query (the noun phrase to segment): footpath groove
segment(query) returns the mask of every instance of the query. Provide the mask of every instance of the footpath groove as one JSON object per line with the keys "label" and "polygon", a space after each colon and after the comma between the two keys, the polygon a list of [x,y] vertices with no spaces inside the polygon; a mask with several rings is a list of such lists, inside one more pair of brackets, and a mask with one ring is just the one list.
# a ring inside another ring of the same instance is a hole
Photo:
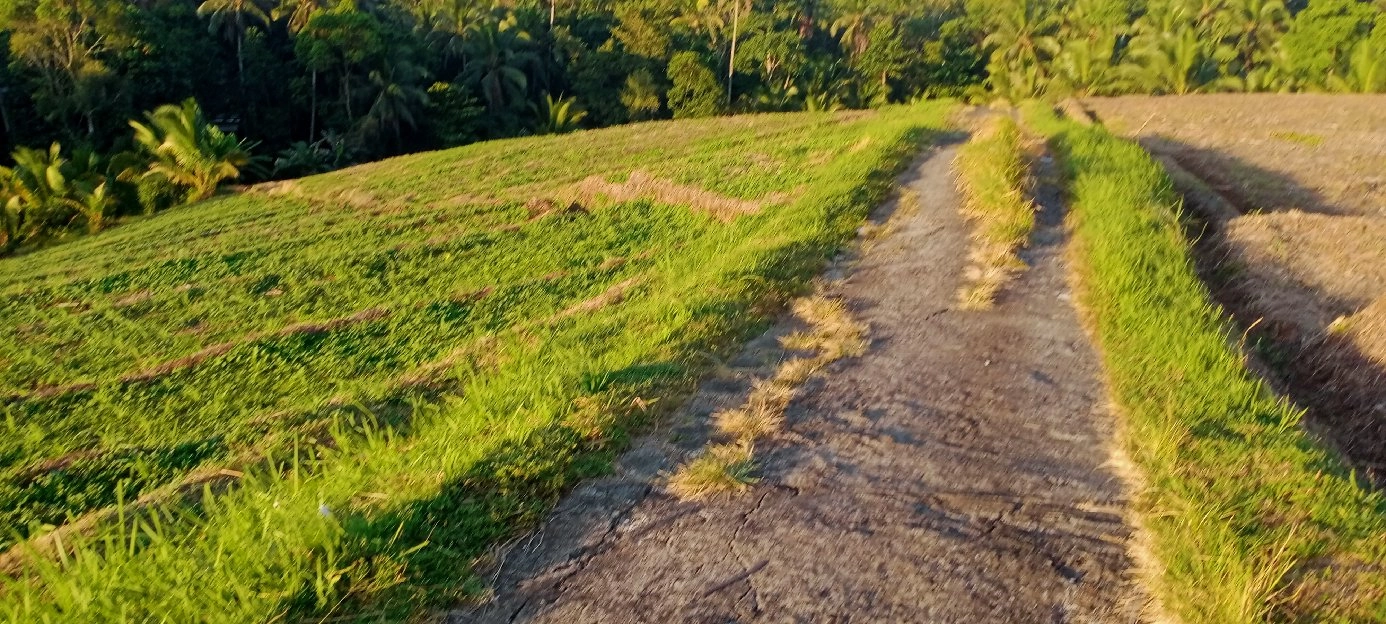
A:
{"label": "footpath groove", "polygon": [[954,305],[967,256],[967,237],[950,171],[953,147],[927,153],[902,180],[919,195],[919,210],[899,219],[895,232],[870,247],[828,292],[847,301],[855,317],[871,326],[871,348],[864,357],[837,362],[805,384],[787,412],[786,433],[757,450],[763,479],[746,495],[683,503],[648,485],[702,440],[707,414],[722,404],[734,404],[752,372],[775,364],[774,339],[786,326],[751,344],[736,366],[741,378],[709,381],[684,411],[675,442],[647,439],[622,458],[616,475],[578,487],[536,535],[516,543],[498,558],[493,600],[449,615],[449,622],[928,622],[1138,622],[1143,597],[1133,584],[1122,482],[1106,467],[1113,429],[1096,358],[1070,301],[1063,256],[1062,207],[1052,189],[1041,193],[1042,213],[1026,260],[1031,266],[1003,291],[993,311],[962,311]]}

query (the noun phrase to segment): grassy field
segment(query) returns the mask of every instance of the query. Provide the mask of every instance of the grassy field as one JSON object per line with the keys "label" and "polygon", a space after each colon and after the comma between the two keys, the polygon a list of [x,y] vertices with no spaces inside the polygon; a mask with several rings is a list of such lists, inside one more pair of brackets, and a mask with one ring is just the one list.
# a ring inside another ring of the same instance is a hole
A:
{"label": "grassy field", "polygon": [[573,480],[603,472],[628,430],[673,404],[716,359],[762,325],[853,232],[927,133],[943,130],[950,104],[869,113],[775,115],[638,125],[557,137],[521,139],[411,156],[248,191],[125,225],[107,233],[2,261],[0,320],[14,338],[0,342],[0,395],[5,411],[0,447],[0,541],[13,576],[0,592],[0,614],[15,622],[129,621],[224,622],[408,616],[463,597],[478,588],[470,564],[497,540],[533,523]]}
{"label": "grassy field", "polygon": [[1050,136],[1068,171],[1081,299],[1103,352],[1111,389],[1124,414],[1126,448],[1146,483],[1135,499],[1158,564],[1152,571],[1154,588],[1167,609],[1187,623],[1386,621],[1386,500],[1356,479],[1337,458],[1300,427],[1301,411],[1276,397],[1245,365],[1237,334],[1196,273],[1182,227],[1179,199],[1163,169],[1139,146],[1117,138],[1100,128],[1059,121],[1048,109],[1032,107],[1029,122]]}

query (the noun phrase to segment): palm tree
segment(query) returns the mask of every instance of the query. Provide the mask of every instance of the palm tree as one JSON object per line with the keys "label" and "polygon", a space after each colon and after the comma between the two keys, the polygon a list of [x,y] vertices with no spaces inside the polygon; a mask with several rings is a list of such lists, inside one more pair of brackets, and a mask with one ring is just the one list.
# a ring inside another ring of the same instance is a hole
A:
{"label": "palm tree", "polygon": [[[732,80],[734,76],[735,62],[743,17],[754,11],[750,0],[697,0],[690,8],[673,20],[673,24],[684,26],[697,33],[707,37],[710,49],[726,51],[727,55],[727,103],[729,107],[732,100]],[[726,39],[728,47],[723,50],[722,44],[724,33],[730,23],[731,31]]]}
{"label": "palm tree", "polygon": [[538,57],[528,47],[529,35],[516,28],[513,18],[501,21],[488,20],[475,30],[475,35],[468,40],[466,47],[469,57],[462,76],[469,82],[477,85],[490,110],[497,112],[523,99],[529,87],[529,81],[525,69],[538,62]]}
{"label": "palm tree", "polygon": [[264,0],[205,0],[196,10],[200,16],[210,16],[209,31],[214,33],[221,30],[227,38],[235,41],[238,67],[238,82],[244,84],[244,63],[243,44],[248,31],[256,21],[262,26],[270,24],[271,19],[263,4]]}
{"label": "palm tree", "polygon": [[197,201],[211,196],[223,180],[238,178],[244,168],[252,162],[249,146],[232,134],[223,133],[218,127],[207,123],[197,102],[190,98],[179,105],[165,105],[146,115],[149,125],[131,120],[130,124],[135,131],[135,141],[153,160],[144,176],[162,176],[172,183],[189,189],[189,201]]}
{"label": "palm tree", "polygon": [[276,20],[286,19],[286,25],[290,33],[297,34],[306,26],[315,12],[330,9],[336,4],[335,0],[281,0],[271,13],[271,17]]}
{"label": "palm tree", "polygon": [[1150,93],[1181,95],[1195,92],[1209,80],[1215,68],[1194,28],[1186,25],[1175,30],[1142,36],[1133,40],[1129,61],[1122,66],[1126,85],[1134,90]]}
{"label": "palm tree", "polygon": [[984,39],[983,46],[992,50],[988,68],[994,89],[1010,97],[1029,97],[1037,95],[1047,86],[1048,75],[1044,68],[1049,60],[1060,52],[1060,45],[1055,35],[1058,25],[1057,16],[1048,11],[1048,3],[1032,0],[1008,0],[997,13],[992,32]]}
{"label": "palm tree", "polygon": [[62,170],[66,162],[61,156],[60,144],[54,143],[46,152],[20,146],[12,155],[15,165],[11,168],[0,167],[0,178],[4,178],[5,206],[5,249],[8,250],[36,234],[45,223],[75,210],[78,203],[67,197],[67,179]]}
{"label": "palm tree", "polygon": [[417,127],[414,111],[428,104],[427,92],[419,86],[418,80],[426,76],[424,71],[405,61],[393,63],[387,70],[370,72],[369,79],[377,94],[365,118],[366,127],[378,133],[389,129],[393,135],[397,149],[402,149],[401,125],[406,125],[412,129]]}
{"label": "palm tree", "polygon": [[843,11],[838,17],[829,24],[829,31],[854,58],[860,55],[870,43],[869,33],[873,30],[877,16],[875,3],[858,1],[855,6]]}
{"label": "palm tree", "polygon": [[699,0],[672,21],[674,25],[686,27],[694,33],[707,37],[710,48],[717,48],[721,40],[722,31],[726,28],[725,13],[719,3],[708,0]]}
{"label": "palm tree", "polygon": [[1368,37],[1359,42],[1354,48],[1349,58],[1348,72],[1342,77],[1332,75],[1327,78],[1329,87],[1336,91],[1358,93],[1377,93],[1386,89],[1386,52],[1375,37]]}
{"label": "palm tree", "polygon": [[1206,34],[1199,26],[1202,13],[1176,0],[1151,6],[1151,11],[1137,20],[1127,60],[1120,69],[1124,83],[1129,89],[1149,93],[1182,95],[1194,92],[1215,79],[1217,74],[1216,58],[1230,58],[1230,48],[1220,44],[1216,37]]}
{"label": "palm tree", "polygon": [[12,154],[15,164],[13,168],[0,168],[5,208],[5,239],[2,244],[7,248],[36,233],[47,224],[68,219],[75,214],[85,217],[88,231],[94,233],[102,229],[106,213],[114,203],[106,176],[100,172],[102,164],[94,152],[80,152],[76,163],[61,156],[61,146],[54,142],[46,152],[22,147]]}
{"label": "palm tree", "polygon": [[483,16],[481,8],[476,0],[443,0],[432,9],[428,17],[430,30],[427,36],[428,41],[443,54],[445,60],[459,58],[465,66],[467,49],[466,44],[468,37],[477,27]]}
{"label": "palm tree", "polygon": [[1271,62],[1275,54],[1273,48],[1288,27],[1291,17],[1282,0],[1233,0],[1217,15],[1218,30],[1228,33],[1229,44],[1237,66],[1230,73],[1245,74]]}
{"label": "palm tree", "polygon": [[534,107],[539,119],[538,134],[564,134],[577,130],[582,120],[586,118],[587,113],[576,106],[576,99],[571,97],[555,99],[549,94],[545,93],[545,99],[538,105]]}
{"label": "palm tree", "polygon": [[730,110],[733,100],[733,83],[738,42],[743,9],[748,15],[753,11],[753,7],[748,0],[730,0],[732,16],[732,32],[730,42],[727,76],[727,106]]}
{"label": "palm tree", "polygon": [[1124,23],[1110,15],[1110,0],[1078,0],[1067,6],[1063,13],[1063,23],[1059,37],[1062,45],[1052,64],[1053,72],[1073,94],[1083,96],[1092,95],[1108,85],[1118,41],[1129,33],[1118,23]]}

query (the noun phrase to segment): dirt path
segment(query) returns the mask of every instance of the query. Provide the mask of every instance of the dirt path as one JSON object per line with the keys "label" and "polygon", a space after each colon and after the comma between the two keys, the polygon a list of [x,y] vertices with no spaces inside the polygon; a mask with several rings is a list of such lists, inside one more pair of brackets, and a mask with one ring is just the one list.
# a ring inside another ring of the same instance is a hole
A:
{"label": "dirt path", "polygon": [[954,309],[968,244],[950,171],[954,150],[946,147],[923,157],[903,181],[919,194],[919,211],[899,217],[897,231],[869,249],[832,287],[872,329],[872,348],[863,358],[839,362],[806,384],[788,411],[787,432],[757,453],[764,460],[763,480],[747,494],[700,503],[681,503],[656,486],[655,473],[672,469],[680,452],[701,443],[700,424],[718,404],[734,404],[750,379],[779,359],[773,339],[791,328],[787,323],[751,345],[727,376],[709,382],[684,411],[685,423],[671,432],[676,442],[651,437],[623,458],[616,475],[584,485],[562,503],[544,530],[510,548],[495,571],[496,598],[476,609],[449,614],[449,622],[927,622],[1137,622],[1142,598],[1131,585],[1121,482],[1105,467],[1111,430],[1096,358],[1070,304],[1062,257],[1062,212],[1053,192],[1040,199],[1045,208],[1028,260],[1033,266],[1003,294],[995,311],[970,312]]}

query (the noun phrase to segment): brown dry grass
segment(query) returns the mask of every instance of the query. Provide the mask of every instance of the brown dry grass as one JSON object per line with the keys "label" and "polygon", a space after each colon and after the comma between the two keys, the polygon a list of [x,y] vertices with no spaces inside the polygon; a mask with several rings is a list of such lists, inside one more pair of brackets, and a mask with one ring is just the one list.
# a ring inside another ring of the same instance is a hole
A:
{"label": "brown dry grass", "polygon": [[1289,211],[1281,213],[1242,216],[1227,222],[1224,234],[1228,249],[1258,299],[1256,303],[1262,314],[1297,324],[1305,332],[1316,333],[1337,317],[1352,313],[1386,292],[1386,218],[1334,216]]}
{"label": "brown dry grass", "polygon": [[1384,294],[1367,307],[1346,319],[1344,330],[1350,337],[1362,354],[1386,369],[1386,294]]}
{"label": "brown dry grass", "polygon": [[618,303],[624,299],[628,292],[640,283],[642,277],[636,276],[615,284],[602,293],[592,298],[579,303],[557,314],[552,320],[561,320],[578,314],[591,312]]}
{"label": "brown dry grass", "polygon": [[734,198],[696,187],[680,184],[653,176],[640,170],[632,171],[625,182],[610,182],[599,176],[586,178],[569,189],[566,193],[575,202],[585,205],[596,205],[604,202],[625,202],[645,200],[671,205],[686,206],[694,210],[706,213],[723,222],[730,222],[740,215],[757,213],[766,205],[785,202],[790,199],[788,195],[781,193],[772,194],[760,200],[746,200]]}
{"label": "brown dry grass", "polygon": [[[813,356],[791,358],[782,363],[769,378],[754,382],[744,404],[739,407],[716,412],[712,417],[714,428],[727,442],[718,445],[680,467],[669,480],[670,492],[683,499],[703,498],[719,492],[745,491],[753,464],[752,448],[757,441],[772,437],[783,429],[786,410],[793,399],[797,387],[818,371],[836,360],[863,355],[868,347],[868,327],[854,320],[843,302],[818,295],[798,299],[791,305],[795,316],[807,325],[808,329],[791,333],[781,338],[782,346],[791,351],[812,352]],[[732,448],[744,450],[745,456],[730,454]]]}
{"label": "brown dry grass", "polygon": [[708,448],[703,453],[684,465],[670,479],[668,485],[669,491],[682,500],[701,500],[720,493],[745,491],[755,482],[754,472],[753,450],[750,446],[737,444],[719,444]]}

